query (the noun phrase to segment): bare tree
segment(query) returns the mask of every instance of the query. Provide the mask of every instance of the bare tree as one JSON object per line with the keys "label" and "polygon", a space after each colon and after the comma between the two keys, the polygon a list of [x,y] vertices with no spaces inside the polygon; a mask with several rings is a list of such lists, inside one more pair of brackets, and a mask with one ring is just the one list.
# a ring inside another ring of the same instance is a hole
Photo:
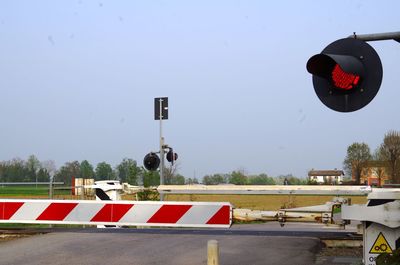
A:
{"label": "bare tree", "polygon": [[164,167],[164,171],[163,172],[164,176],[165,184],[168,185],[172,184],[174,182],[174,178],[176,175],[179,169],[179,162],[176,162],[176,160],[172,166],[172,164],[168,167]]}
{"label": "bare tree", "polygon": [[349,175],[353,175],[354,173],[355,179],[357,184],[360,184],[360,180],[363,167],[363,164],[368,161],[372,159],[369,146],[365,143],[357,143],[357,142],[350,145],[347,149],[347,154],[345,159],[343,163],[346,171]]}
{"label": "bare tree", "polygon": [[51,178],[53,177],[56,172],[56,165],[54,161],[55,160],[45,160],[47,161],[42,161],[41,163],[41,167],[45,169],[47,171]]}
{"label": "bare tree", "polygon": [[375,151],[373,155],[373,159],[375,162],[374,174],[378,177],[378,183],[380,187],[382,184],[382,180],[385,175],[387,172],[388,164],[382,150],[382,148],[378,147]]}
{"label": "bare tree", "polygon": [[383,142],[383,143],[380,148],[381,151],[384,158],[388,161],[390,165],[390,169],[391,179],[393,183],[400,183],[399,165],[400,157],[400,132],[398,131],[389,131],[385,136]]}

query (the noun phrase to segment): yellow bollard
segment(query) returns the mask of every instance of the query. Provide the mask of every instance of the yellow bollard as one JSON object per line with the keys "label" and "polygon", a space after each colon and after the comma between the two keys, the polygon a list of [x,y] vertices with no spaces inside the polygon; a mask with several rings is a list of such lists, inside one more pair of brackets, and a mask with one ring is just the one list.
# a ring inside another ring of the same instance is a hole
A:
{"label": "yellow bollard", "polygon": [[216,240],[209,240],[207,244],[207,265],[219,265],[219,250],[218,241]]}

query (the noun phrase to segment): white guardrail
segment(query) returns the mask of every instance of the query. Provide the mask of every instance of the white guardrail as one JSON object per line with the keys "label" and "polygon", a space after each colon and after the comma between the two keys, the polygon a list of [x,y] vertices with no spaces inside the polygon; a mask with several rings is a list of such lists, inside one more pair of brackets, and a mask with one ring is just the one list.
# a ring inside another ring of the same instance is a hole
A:
{"label": "white guardrail", "polygon": [[368,186],[344,186],[322,185],[208,185],[196,184],[194,185],[160,185],[157,189],[159,193],[164,194],[260,194],[258,195],[266,194],[277,195],[282,194],[317,195],[366,195],[375,190]]}

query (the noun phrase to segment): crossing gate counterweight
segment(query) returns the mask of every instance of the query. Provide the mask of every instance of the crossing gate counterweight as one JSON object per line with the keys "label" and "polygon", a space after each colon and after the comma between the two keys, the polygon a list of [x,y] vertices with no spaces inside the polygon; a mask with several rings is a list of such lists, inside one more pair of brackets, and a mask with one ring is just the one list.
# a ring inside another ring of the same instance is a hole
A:
{"label": "crossing gate counterweight", "polygon": [[201,227],[230,228],[232,220],[232,206],[230,203],[218,202],[167,202],[145,201],[94,201],[72,200],[32,200],[2,199],[0,202],[0,223],[21,223],[44,224],[71,224],[96,225],[149,226],[186,227]]}

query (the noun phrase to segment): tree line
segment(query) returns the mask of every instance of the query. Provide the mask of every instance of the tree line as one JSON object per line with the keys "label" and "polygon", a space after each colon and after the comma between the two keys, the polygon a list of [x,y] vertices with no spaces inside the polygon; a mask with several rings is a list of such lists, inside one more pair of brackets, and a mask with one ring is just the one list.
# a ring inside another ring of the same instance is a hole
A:
{"label": "tree line", "polygon": [[382,178],[384,173],[388,174],[390,183],[396,184],[400,183],[400,131],[389,131],[384,136],[382,143],[371,154],[371,150],[368,144],[363,142],[356,142],[348,146],[346,156],[343,163],[346,174],[353,176],[356,183],[360,184],[361,175],[366,168],[367,162],[376,162],[375,173],[378,178]]}
{"label": "tree line", "polygon": [[[92,178],[96,180],[105,180],[114,179],[134,185],[155,186],[160,185],[160,176],[158,171],[148,171],[143,167],[138,165],[136,161],[130,158],[125,158],[117,165],[113,168],[108,162],[100,162],[94,167],[88,160],[67,162],[57,170],[54,161],[50,160],[45,161],[41,161],[34,155],[30,155],[26,161],[19,158],[0,162],[0,182],[48,182],[53,175],[53,181],[62,182],[70,186],[72,177],[79,178]],[[348,146],[346,156],[343,163],[346,172],[348,176],[354,176],[355,183],[360,184],[360,179],[364,169],[366,171],[366,163],[371,162],[380,162],[379,166],[375,167],[375,173],[380,179],[386,172],[390,177],[390,183],[400,183],[400,131],[390,131],[386,133],[382,142],[372,154],[370,147],[365,142],[356,142]],[[230,173],[206,175],[202,179],[202,183],[206,185],[231,184],[240,185],[281,185],[285,183],[292,185],[299,185],[314,184],[305,179],[298,178],[290,174],[276,177],[271,177],[264,173],[257,175],[246,175],[241,169]],[[178,173],[178,163],[173,166],[164,168],[164,174],[165,184],[170,185],[196,184],[200,181],[196,178],[186,178]]]}
{"label": "tree line", "polygon": [[[156,186],[160,184],[160,176],[158,171],[148,171],[143,167],[138,165],[136,161],[130,158],[125,158],[113,168],[108,162],[101,162],[94,166],[87,160],[67,162],[58,169],[56,169],[55,162],[51,160],[41,161],[34,155],[30,155],[26,161],[19,158],[15,158],[7,161],[0,161],[0,182],[46,182],[50,181],[51,177],[54,182],[64,182],[65,185],[70,186],[72,177],[100,180],[119,180],[133,185]],[[164,170],[165,184],[186,184],[185,177],[177,173],[177,166],[173,167],[166,167]]]}
{"label": "tree line", "polygon": [[[67,162],[57,170],[53,160],[41,161],[34,155],[30,155],[26,161],[19,158],[0,162],[0,182],[49,182],[52,176],[54,182],[64,182],[65,186],[70,186],[72,177],[100,180],[119,180],[134,185],[142,185],[146,187],[160,185],[160,179],[159,171],[148,171],[143,167],[138,165],[136,161],[130,158],[125,158],[113,168],[108,162],[101,162],[94,166],[87,160]],[[243,170],[238,170],[230,173],[206,175],[202,179],[202,183],[206,185],[231,184],[240,185],[283,185],[286,178],[286,183],[292,185],[301,185],[310,184],[304,179],[298,178],[290,174],[276,177],[271,177],[264,173],[257,175],[246,175]],[[198,178],[186,178],[177,172],[179,166],[175,162],[174,166],[164,168],[164,176],[165,184],[170,185],[199,184]]]}
{"label": "tree line", "polygon": [[256,175],[246,175],[243,170],[238,170],[228,174],[217,174],[207,175],[202,178],[202,183],[206,185],[231,184],[238,185],[285,185],[283,184],[292,185],[305,185],[312,184],[306,179],[296,177],[291,174],[286,175],[282,175],[275,177],[268,176],[267,174],[263,173]]}
{"label": "tree line", "polygon": [[45,161],[41,162],[33,155],[31,155],[26,162],[18,157],[8,161],[4,161],[0,162],[0,182],[37,182],[49,181],[50,174],[55,170],[54,162],[50,161]]}

